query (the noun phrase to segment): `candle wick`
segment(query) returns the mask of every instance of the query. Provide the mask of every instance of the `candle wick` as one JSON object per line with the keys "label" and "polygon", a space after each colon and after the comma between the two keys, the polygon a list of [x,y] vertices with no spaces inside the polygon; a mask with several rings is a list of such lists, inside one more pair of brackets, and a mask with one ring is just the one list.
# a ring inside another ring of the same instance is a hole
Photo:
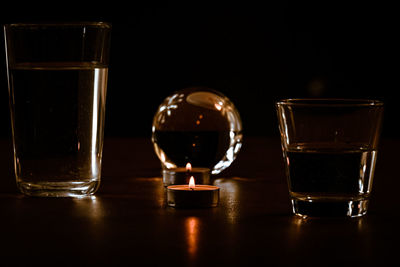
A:
{"label": "candle wick", "polygon": [[193,187],[189,188],[193,191],[194,191],[194,188]]}

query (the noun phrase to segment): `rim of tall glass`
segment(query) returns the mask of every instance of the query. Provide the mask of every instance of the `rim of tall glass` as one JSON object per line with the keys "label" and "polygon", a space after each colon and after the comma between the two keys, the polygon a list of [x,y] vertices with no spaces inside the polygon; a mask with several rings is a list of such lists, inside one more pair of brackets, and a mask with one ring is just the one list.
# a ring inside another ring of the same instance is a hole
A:
{"label": "rim of tall glass", "polygon": [[41,22],[35,23],[37,22],[31,23],[15,23],[5,24],[4,27],[9,28],[15,27],[22,28],[26,28],[45,27],[73,27],[86,26],[90,26],[102,28],[111,28],[112,24],[108,22],[101,22],[103,21],[95,22],[88,22],[85,21],[81,22]]}
{"label": "rim of tall glass", "polygon": [[373,99],[353,99],[331,98],[294,98],[292,99],[284,99],[276,102],[277,105],[294,106],[300,106],[307,107],[305,106],[316,107],[352,107],[379,106],[383,106],[384,103],[382,101]]}

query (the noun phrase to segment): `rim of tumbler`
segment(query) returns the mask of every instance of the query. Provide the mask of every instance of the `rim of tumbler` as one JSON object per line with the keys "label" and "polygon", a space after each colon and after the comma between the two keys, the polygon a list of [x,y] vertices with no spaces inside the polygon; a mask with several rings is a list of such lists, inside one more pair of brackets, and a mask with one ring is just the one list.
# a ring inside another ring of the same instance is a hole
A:
{"label": "rim of tumbler", "polygon": [[276,105],[295,106],[306,106],[337,107],[352,107],[373,106],[383,106],[384,104],[382,101],[373,99],[355,99],[333,98],[292,98],[290,99],[284,99],[276,102]]}
{"label": "rim of tumbler", "polygon": [[96,22],[84,21],[80,21],[82,22],[41,22],[35,23],[37,22],[29,23],[15,23],[5,24],[4,27],[7,28],[14,28],[12,27],[19,28],[23,28],[42,27],[69,27],[88,26],[92,26],[102,28],[111,28],[112,24],[108,22],[104,22],[100,21]]}

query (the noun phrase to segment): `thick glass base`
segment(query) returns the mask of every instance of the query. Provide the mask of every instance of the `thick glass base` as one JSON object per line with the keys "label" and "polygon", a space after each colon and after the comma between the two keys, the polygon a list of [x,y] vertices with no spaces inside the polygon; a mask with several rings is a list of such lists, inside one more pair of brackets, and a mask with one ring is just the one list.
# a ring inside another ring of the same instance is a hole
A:
{"label": "thick glass base", "polygon": [[17,180],[17,185],[20,191],[24,194],[29,196],[44,197],[84,197],[92,195],[98,190],[100,184],[99,180],[92,181],[72,182],[44,182],[36,183],[20,181]]}
{"label": "thick glass base", "polygon": [[367,211],[369,201],[368,199],[356,200],[338,200],[334,201],[314,200],[310,199],[308,200],[298,199],[292,198],[292,203],[293,213],[298,216],[305,217],[359,217],[365,215]]}

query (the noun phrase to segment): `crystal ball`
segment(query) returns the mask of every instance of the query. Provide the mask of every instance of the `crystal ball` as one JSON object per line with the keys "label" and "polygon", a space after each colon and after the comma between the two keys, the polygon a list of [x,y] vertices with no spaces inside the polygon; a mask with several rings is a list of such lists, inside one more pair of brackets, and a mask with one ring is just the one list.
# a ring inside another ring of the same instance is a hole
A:
{"label": "crystal ball", "polygon": [[152,140],[154,147],[156,153],[161,162],[163,169],[169,169],[183,167],[189,162],[193,167],[205,167],[210,169],[212,174],[217,174],[229,167],[239,153],[242,143],[242,122],[238,111],[233,104],[226,96],[219,92],[208,88],[197,87],[195,88],[189,88],[178,91],[167,97],[160,105],[154,117],[152,127]]}

